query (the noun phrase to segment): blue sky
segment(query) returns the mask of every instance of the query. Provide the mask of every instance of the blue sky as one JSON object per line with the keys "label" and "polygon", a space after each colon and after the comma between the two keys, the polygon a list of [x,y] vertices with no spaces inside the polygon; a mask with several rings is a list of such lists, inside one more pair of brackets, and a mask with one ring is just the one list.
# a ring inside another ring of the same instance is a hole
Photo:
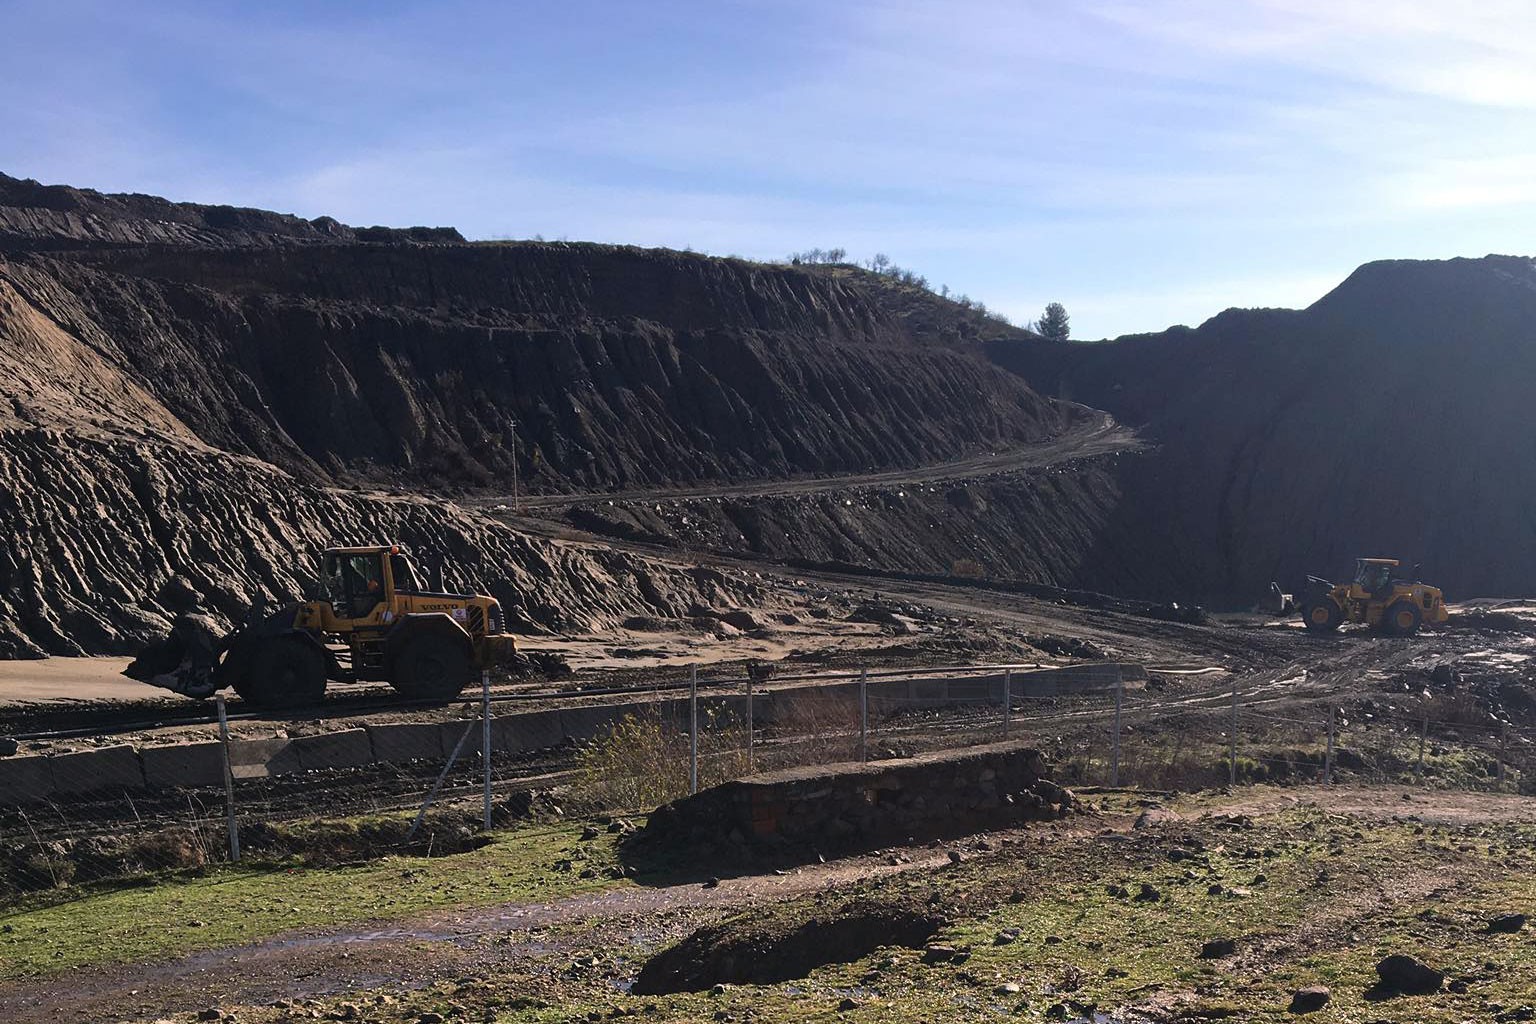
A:
{"label": "blue sky", "polygon": [[570,237],[775,258],[800,248],[842,246],[859,258],[878,252],[1023,321],[1054,299],[1067,305],[1077,337],[1100,337],[1200,321],[1230,305],[1307,305],[1365,260],[1531,252],[1536,226],[1536,5],[1520,0],[1330,0],[947,0],[768,0],[361,3],[0,0],[0,171],[44,181],[262,207],[361,224],[453,224],[472,237]]}

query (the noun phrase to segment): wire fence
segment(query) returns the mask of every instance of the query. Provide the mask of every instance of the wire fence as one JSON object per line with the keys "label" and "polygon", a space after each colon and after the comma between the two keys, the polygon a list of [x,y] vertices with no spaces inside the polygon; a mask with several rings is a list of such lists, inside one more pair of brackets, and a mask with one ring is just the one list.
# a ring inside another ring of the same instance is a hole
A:
{"label": "wire fence", "polygon": [[211,710],[207,735],[189,742],[133,745],[142,735],[99,735],[87,749],[0,758],[0,912],[90,884],[209,869],[221,864],[344,863],[394,854],[434,855],[472,849],[489,830],[523,819],[636,812],[740,776],[819,764],[883,760],[1007,740],[1039,748],[1061,783],[1182,790],[1241,783],[1325,784],[1342,780],[1415,784],[1506,792],[1536,792],[1531,738],[1471,707],[1427,698],[1419,708],[1370,715],[1340,707],[1333,680],[1283,672],[1244,677],[1196,692],[1153,692],[1135,666],[1104,666],[1071,679],[1021,667],[973,666],[787,677],[701,678],[695,668],[682,685],[632,690],[603,702],[570,700],[531,708],[496,700],[486,680],[478,697],[444,706],[431,720],[385,716],[305,735],[256,735],[246,722],[233,732],[219,699]]}

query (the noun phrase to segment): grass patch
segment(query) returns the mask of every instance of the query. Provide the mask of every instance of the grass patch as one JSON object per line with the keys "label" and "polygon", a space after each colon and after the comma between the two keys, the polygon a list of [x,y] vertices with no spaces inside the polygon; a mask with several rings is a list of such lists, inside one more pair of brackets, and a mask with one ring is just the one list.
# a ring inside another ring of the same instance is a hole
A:
{"label": "grass patch", "polygon": [[616,867],[615,836],[604,832],[584,842],[580,822],[493,833],[487,846],[449,857],[397,856],[353,866],[312,867],[297,863],[253,867],[219,866],[199,875],[143,880],[131,888],[79,888],[63,903],[51,894],[48,903],[20,907],[0,917],[0,980],[41,976],[92,965],[156,960],[198,951],[254,942],[287,932],[323,930],[405,917],[435,908],[491,906],[502,902],[544,900],[626,884],[608,870]]}
{"label": "grass patch", "polygon": [[[1536,934],[1487,935],[1486,920],[1499,913],[1536,910],[1536,828],[1516,825],[1438,827],[1410,821],[1368,822],[1302,806],[1259,819],[1210,815],[1113,836],[1027,839],[962,862],[763,906],[742,917],[762,950],[777,931],[789,936],[852,899],[864,906],[932,907],[950,922],[933,939],[960,952],[939,963],[917,950],[892,945],[773,984],[728,985],[721,991],[640,997],[615,993],[615,972],[634,971],[646,958],[640,953],[585,973],[566,973],[527,1007],[496,1006],[495,1021],[568,1021],[634,1014],[648,1020],[886,1021],[1008,1019],[1052,1021],[1154,1006],[1159,1020],[1289,1021],[1290,994],[1298,987],[1323,983],[1333,990],[1333,1005],[1316,1019],[1443,1022],[1491,1018],[1490,1004],[1514,1010],[1536,996]],[[1370,1002],[1376,961],[1398,952],[1418,956],[1448,974],[1448,988],[1437,995]],[[1203,944],[1218,937],[1236,941],[1231,955],[1202,957]]]}

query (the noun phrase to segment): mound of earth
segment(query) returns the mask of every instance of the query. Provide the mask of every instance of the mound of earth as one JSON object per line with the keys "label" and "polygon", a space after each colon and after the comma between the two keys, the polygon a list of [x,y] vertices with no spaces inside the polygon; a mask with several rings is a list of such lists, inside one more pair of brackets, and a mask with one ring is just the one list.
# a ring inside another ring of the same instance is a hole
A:
{"label": "mound of earth", "polygon": [[898,946],[921,948],[946,922],[935,910],[914,901],[912,907],[865,899],[855,899],[802,918],[768,912],[742,916],[701,929],[647,961],[635,981],[631,992],[640,996],[704,990],[716,984],[771,984],[807,976],[816,967],[859,960],[881,947]]}

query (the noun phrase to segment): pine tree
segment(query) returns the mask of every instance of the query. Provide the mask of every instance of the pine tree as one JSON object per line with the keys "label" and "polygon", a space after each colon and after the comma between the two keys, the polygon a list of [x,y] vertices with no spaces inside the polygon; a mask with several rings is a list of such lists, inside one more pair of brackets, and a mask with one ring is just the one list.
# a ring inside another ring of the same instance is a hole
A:
{"label": "pine tree", "polygon": [[1036,330],[1047,340],[1062,342],[1067,341],[1070,335],[1069,317],[1063,305],[1057,302],[1052,302],[1047,305],[1042,316],[1037,323]]}

